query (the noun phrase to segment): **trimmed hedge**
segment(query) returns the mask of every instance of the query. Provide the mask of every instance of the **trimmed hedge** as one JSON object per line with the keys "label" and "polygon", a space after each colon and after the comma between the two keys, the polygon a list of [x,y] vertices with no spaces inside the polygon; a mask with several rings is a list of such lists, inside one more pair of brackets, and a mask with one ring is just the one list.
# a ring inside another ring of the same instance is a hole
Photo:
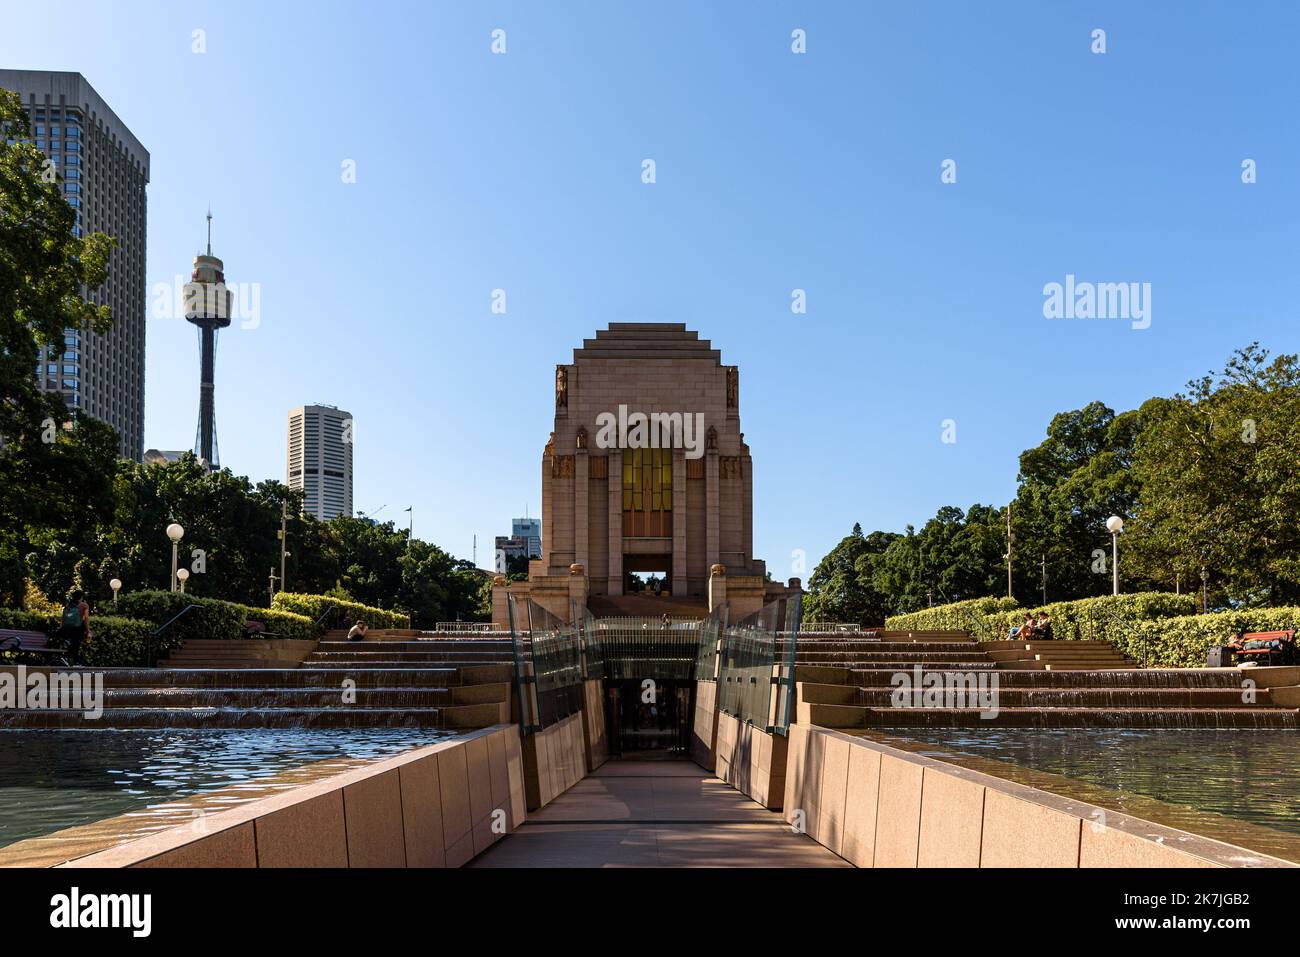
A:
{"label": "trimmed hedge", "polygon": [[406,629],[411,627],[409,615],[365,605],[360,603],[318,595],[282,592],[273,596],[273,608],[306,616],[313,621],[319,620],[332,605],[349,614],[354,622],[360,616],[370,627]]}
{"label": "trimmed hedge", "polygon": [[1245,631],[1270,631],[1300,628],[1300,607],[1283,607],[1219,612],[1200,615],[1191,615],[1138,623],[1136,635],[1126,633],[1122,640],[1114,638],[1116,646],[1138,661],[1142,661],[1143,637],[1148,642],[1149,665],[1168,667],[1200,667],[1206,665],[1206,652],[1210,646],[1224,644],[1232,635]]}
{"label": "trimmed hedge", "polygon": [[[129,666],[145,666],[148,637],[154,626],[148,621],[110,615],[91,614],[91,640],[82,644],[79,664],[98,667]],[[60,644],[58,637],[61,625],[60,616],[0,609],[0,627],[41,632],[50,636],[56,646]],[[160,637],[159,655],[181,643],[176,639],[165,635]]]}
{"label": "trimmed hedge", "polygon": [[276,638],[309,640],[318,637],[312,618],[278,609],[262,609],[231,602],[166,591],[139,591],[121,595],[118,606],[126,615],[160,625],[168,621],[188,605],[199,605],[198,609],[187,614],[164,632],[164,636],[169,642],[174,634],[182,639],[240,639],[246,620],[262,621]]}
{"label": "trimmed hedge", "polygon": [[972,623],[972,617],[981,621],[999,613],[1011,611],[1020,607],[1012,598],[981,597],[933,607],[902,615],[886,617],[886,630],[913,631],[968,630],[977,635],[980,630]]}
{"label": "trimmed hedge", "polygon": [[[1105,596],[1039,605],[1019,606],[1007,599],[978,599],[929,609],[887,619],[886,628],[893,630],[965,629],[981,640],[1004,640],[1012,626],[1019,625],[1030,611],[1046,610],[1052,621],[1053,637],[1058,640],[1098,639],[1113,641],[1117,647],[1126,648],[1139,623],[1191,615],[1195,613],[1196,597],[1190,594],[1178,595],[1161,591],[1113,596]],[[963,612],[969,613],[982,625],[982,629]],[[1119,621],[1104,612],[1111,611]]]}

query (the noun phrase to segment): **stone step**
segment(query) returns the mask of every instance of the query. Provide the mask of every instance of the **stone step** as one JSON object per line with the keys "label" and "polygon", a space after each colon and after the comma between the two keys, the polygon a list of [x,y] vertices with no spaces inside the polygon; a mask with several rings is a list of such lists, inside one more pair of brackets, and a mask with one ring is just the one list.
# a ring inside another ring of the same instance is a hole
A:
{"label": "stone step", "polygon": [[[1159,669],[1118,668],[1112,669],[1077,671],[1017,670],[998,669],[996,673],[1001,688],[1059,688],[1080,687],[1103,688],[1231,688],[1240,690],[1248,674],[1244,671],[1214,671],[1190,669]],[[845,676],[846,681],[865,687],[889,687],[891,671],[871,668],[850,670]],[[809,680],[828,681],[834,672],[819,669],[807,673]],[[954,669],[922,668],[922,674],[939,673]],[[800,665],[796,670],[796,680],[804,680],[805,669]]]}
{"label": "stone step", "polygon": [[510,653],[503,654],[496,652],[386,652],[382,653],[348,652],[316,652],[309,655],[304,659],[304,664],[309,665],[321,662],[329,662],[390,660],[408,662],[429,662],[434,663],[446,661],[489,663],[514,660]]}
{"label": "stone step", "polygon": [[1078,708],[1001,707],[987,718],[978,708],[924,708],[856,707],[841,705],[800,703],[798,721],[830,728],[906,727],[1000,727],[1004,726],[1051,727],[1300,729],[1300,710],[1279,708]]}
{"label": "stone step", "polygon": [[[1273,707],[1273,702],[1267,690],[1256,690],[1252,701],[1244,700],[1243,692],[1238,689],[1119,688],[1109,689],[1084,688],[1064,689],[1037,688],[1031,689],[998,687],[997,694],[998,706],[1008,708],[1137,708],[1188,709],[1249,708]],[[860,688],[857,702],[837,701],[832,703],[855,704],[876,707],[890,707],[894,688]],[[967,695],[978,693],[978,689],[971,689]]]}
{"label": "stone step", "polygon": [[947,651],[879,651],[875,649],[863,648],[840,650],[825,650],[805,649],[801,647],[796,650],[796,661],[811,663],[842,660],[885,661],[896,661],[917,662],[967,660],[987,662],[991,660],[977,653],[970,653]]}
{"label": "stone step", "polygon": [[398,709],[340,708],[319,709],[301,708],[136,708],[107,711],[97,720],[87,719],[82,711],[56,710],[24,711],[0,710],[0,728],[70,728],[93,729],[200,728],[325,727],[447,727],[443,708],[402,708]]}
{"label": "stone step", "polygon": [[[238,707],[249,708],[317,708],[340,707],[387,708],[441,708],[459,705],[509,701],[509,685],[508,684],[465,686],[449,688],[424,687],[286,688],[188,688],[184,687],[148,688],[105,688],[104,707],[113,709],[171,707],[204,708]],[[353,703],[344,703],[345,696],[354,698]]]}

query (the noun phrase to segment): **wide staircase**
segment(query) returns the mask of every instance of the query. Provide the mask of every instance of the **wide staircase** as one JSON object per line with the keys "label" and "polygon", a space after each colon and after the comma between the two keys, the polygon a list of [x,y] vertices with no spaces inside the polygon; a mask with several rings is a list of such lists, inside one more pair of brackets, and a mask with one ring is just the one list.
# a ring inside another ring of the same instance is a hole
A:
{"label": "wide staircase", "polygon": [[247,656],[259,654],[236,640],[224,642],[225,648],[211,649],[199,645],[171,656],[165,667],[150,669],[123,668],[79,669],[83,675],[100,671],[104,676],[103,715],[92,719],[80,710],[0,710],[0,727],[53,728],[407,727],[474,729],[509,721],[512,668],[509,638],[471,638],[431,635],[421,639],[374,630],[361,642],[323,640],[298,661],[250,665]]}
{"label": "wide staircase", "polygon": [[631,594],[616,596],[594,595],[587,598],[587,607],[594,618],[619,617],[635,617],[658,618],[665,614],[674,619],[701,619],[707,617],[709,612],[706,603],[698,597],[661,595],[657,597],[652,594]]}
{"label": "wide staircase", "polygon": [[963,632],[863,632],[853,634],[800,636],[796,650],[798,721],[839,729],[923,727],[993,727],[1006,726],[1153,728],[1300,728],[1300,710],[1277,702],[1268,687],[1295,686],[1300,680],[1300,669],[1142,669],[1133,666],[1107,642],[1031,642],[1020,648],[1004,648],[1005,642],[979,643]]}

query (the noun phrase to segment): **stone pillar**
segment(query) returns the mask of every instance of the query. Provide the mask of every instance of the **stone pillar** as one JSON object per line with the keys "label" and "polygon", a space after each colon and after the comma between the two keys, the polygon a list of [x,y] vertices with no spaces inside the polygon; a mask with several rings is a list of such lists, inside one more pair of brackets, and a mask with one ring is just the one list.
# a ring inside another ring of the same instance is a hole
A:
{"label": "stone pillar", "polygon": [[706,518],[706,561],[710,568],[720,564],[720,496],[719,473],[719,453],[715,446],[707,451],[705,472],[706,484],[705,498]]}
{"label": "stone pillar", "polygon": [[[579,614],[586,608],[588,589],[584,565],[580,563],[572,563],[569,570],[569,597],[572,608],[575,604]],[[572,620],[572,610],[569,614],[562,616],[567,620]]]}
{"label": "stone pillar", "polygon": [[589,563],[589,457],[587,449],[581,448],[575,451],[574,488],[573,502],[574,506],[574,561],[585,569]]}
{"label": "stone pillar", "polygon": [[[742,547],[745,560],[752,565],[754,553],[753,542],[753,496],[752,473],[752,460],[749,455],[743,453],[740,458],[743,480],[743,498],[741,519],[742,527]],[[747,570],[752,574],[756,570],[751,567]]]}
{"label": "stone pillar", "polygon": [[727,587],[726,570],[724,565],[714,563],[710,568],[708,591],[708,605],[710,612],[727,603]]}
{"label": "stone pillar", "polygon": [[[542,573],[548,573],[552,563],[551,556],[555,540],[554,531],[552,479],[553,451],[549,443],[542,457],[541,466],[542,527],[541,534],[542,553],[541,557]],[[534,574],[530,560],[530,578]]]}
{"label": "stone pillar", "polygon": [[619,449],[610,449],[608,456],[608,501],[609,505],[608,520],[609,531],[608,538],[608,578],[606,589],[608,595],[622,595],[623,581],[623,568],[622,487],[623,478],[622,453]]}
{"label": "stone pillar", "polygon": [[672,579],[672,595],[677,596],[687,595],[689,589],[687,575],[687,496],[686,465],[685,450],[675,449],[673,453],[673,483],[672,487],[673,499],[673,546],[671,571]]}

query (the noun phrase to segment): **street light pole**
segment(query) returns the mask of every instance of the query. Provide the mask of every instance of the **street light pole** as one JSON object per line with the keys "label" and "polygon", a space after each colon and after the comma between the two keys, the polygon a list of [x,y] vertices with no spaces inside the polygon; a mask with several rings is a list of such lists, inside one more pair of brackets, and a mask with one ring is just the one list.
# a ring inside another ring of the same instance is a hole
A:
{"label": "street light pole", "polygon": [[170,590],[174,593],[177,589],[178,547],[179,541],[183,538],[184,530],[178,523],[172,522],[166,527],[166,533],[172,544],[172,558],[171,567]]}
{"label": "street light pole", "polygon": [[1124,522],[1122,518],[1113,514],[1106,522],[1106,526],[1112,535],[1113,594],[1119,596],[1118,534],[1123,530]]}
{"label": "street light pole", "polygon": [[1013,544],[1012,517],[1012,504],[1009,503],[1007,507],[1007,526],[1006,530],[1007,544],[1006,561],[1007,559],[1007,595],[1008,599],[1013,599],[1012,578]]}
{"label": "street light pole", "polygon": [[280,565],[280,587],[282,591],[285,586],[285,576],[287,536],[286,528],[287,514],[287,503],[282,502],[282,510],[281,527],[279,532],[279,536],[281,544]]}

